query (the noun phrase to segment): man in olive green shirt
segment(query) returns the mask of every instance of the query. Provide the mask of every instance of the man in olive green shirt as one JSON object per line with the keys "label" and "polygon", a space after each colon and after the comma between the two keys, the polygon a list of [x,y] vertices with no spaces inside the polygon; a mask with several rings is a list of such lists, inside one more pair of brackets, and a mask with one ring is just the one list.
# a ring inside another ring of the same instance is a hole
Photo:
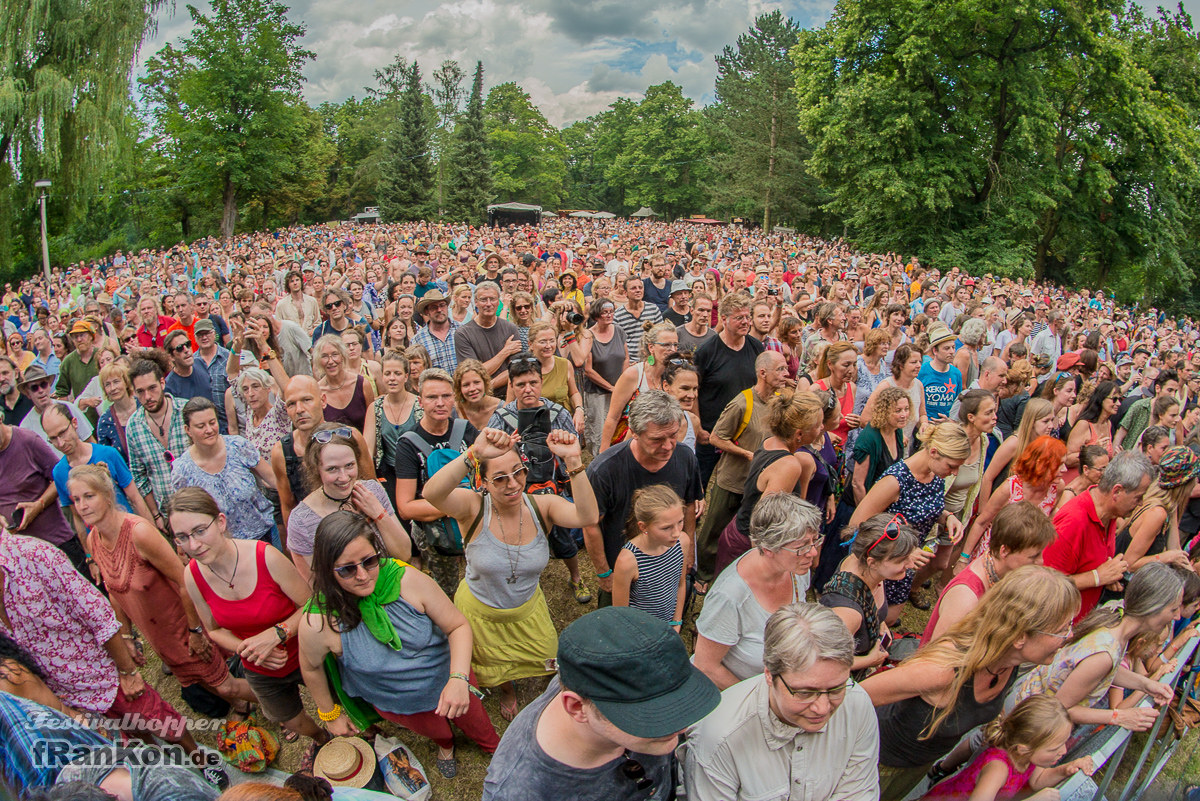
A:
{"label": "man in olive green shirt", "polygon": [[[74,323],[69,332],[76,349],[63,358],[60,366],[58,379],[54,394],[55,398],[65,398],[76,399],[92,379],[98,375],[99,369],[95,346],[96,336],[90,324],[81,320]],[[94,427],[99,419],[95,406],[90,406],[83,411]]]}

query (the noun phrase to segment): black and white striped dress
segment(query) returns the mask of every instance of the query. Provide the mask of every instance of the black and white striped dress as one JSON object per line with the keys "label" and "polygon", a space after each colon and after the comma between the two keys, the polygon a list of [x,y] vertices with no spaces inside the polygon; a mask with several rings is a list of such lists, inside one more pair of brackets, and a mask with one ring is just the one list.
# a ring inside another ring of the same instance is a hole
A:
{"label": "black and white striped dress", "polygon": [[630,607],[642,610],[669,623],[674,619],[678,598],[678,590],[684,562],[684,555],[681,544],[678,540],[670,549],[656,556],[646,554],[629,541],[622,547],[632,553],[636,560],[638,575],[631,585],[629,603]]}

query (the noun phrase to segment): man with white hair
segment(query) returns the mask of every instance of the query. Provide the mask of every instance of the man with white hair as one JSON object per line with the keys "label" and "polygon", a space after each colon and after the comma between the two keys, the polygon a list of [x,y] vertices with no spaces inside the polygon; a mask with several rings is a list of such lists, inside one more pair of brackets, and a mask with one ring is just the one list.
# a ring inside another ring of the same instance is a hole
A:
{"label": "man with white hair", "polygon": [[797,601],[778,610],[768,619],[764,637],[764,671],[724,690],[718,708],[690,729],[682,749],[685,783],[690,801],[731,801],[749,799],[798,797],[842,801],[874,801],[879,798],[879,734],[871,699],[863,689],[849,680],[855,647],[848,629],[831,609]]}

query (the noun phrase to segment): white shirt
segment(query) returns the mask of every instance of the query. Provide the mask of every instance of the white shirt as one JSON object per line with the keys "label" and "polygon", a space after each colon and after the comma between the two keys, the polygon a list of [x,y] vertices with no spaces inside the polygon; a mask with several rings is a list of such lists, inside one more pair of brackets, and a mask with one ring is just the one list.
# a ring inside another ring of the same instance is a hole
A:
{"label": "white shirt", "polygon": [[[78,433],[81,440],[86,440],[93,436],[94,430],[89,420],[75,404],[66,400],[56,399],[54,403],[61,403],[69,408],[77,424]],[[21,428],[35,433],[53,447],[45,433],[41,423],[41,413],[35,408],[29,411],[19,424]],[[58,452],[57,447],[54,452]]]}
{"label": "white shirt", "polygon": [[859,685],[850,686],[841,704],[820,732],[809,733],[781,722],[769,708],[770,687],[761,673],[724,690],[719,707],[691,728],[678,752],[683,766],[688,801],[877,801],[880,797],[878,768],[879,734],[876,714],[869,696]]}
{"label": "white shirt", "polygon": [[1048,326],[1035,336],[1030,345],[1030,354],[1044,354],[1050,357],[1050,365],[1052,369],[1056,369],[1056,362],[1062,354],[1062,345],[1061,340]]}

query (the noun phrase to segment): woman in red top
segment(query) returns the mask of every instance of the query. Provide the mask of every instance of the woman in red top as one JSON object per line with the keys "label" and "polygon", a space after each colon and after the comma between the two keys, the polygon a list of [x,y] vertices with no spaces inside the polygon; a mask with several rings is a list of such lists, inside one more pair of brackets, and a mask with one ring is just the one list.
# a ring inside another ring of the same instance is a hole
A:
{"label": "woman in red top", "polygon": [[241,657],[247,680],[266,717],[291,732],[314,739],[302,763],[302,768],[329,737],[304,710],[299,688],[303,683],[298,656],[297,627],[302,608],[311,595],[311,588],[284,554],[262,541],[231,539],[225,520],[212,496],[199,487],[187,487],[170,496],[165,512],[173,537],[186,556],[192,557],[185,575],[185,584],[206,632],[215,643]]}
{"label": "woman in red top", "polygon": [[836,342],[827,346],[820,357],[816,371],[817,380],[813,386],[818,389],[827,390],[833,393],[841,409],[842,417],[839,426],[830,433],[835,442],[835,448],[839,455],[839,461],[850,430],[860,427],[860,415],[854,414],[856,387],[852,380],[857,374],[857,363],[858,351],[851,342]]}

